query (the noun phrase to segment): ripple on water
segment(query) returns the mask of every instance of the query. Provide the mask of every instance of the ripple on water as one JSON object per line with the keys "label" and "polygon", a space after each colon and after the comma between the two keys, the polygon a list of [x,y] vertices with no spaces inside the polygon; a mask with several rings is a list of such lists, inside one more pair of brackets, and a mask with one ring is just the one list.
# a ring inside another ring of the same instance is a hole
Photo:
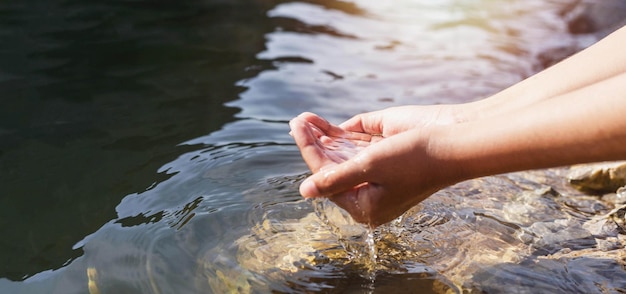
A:
{"label": "ripple on water", "polygon": [[[625,209],[618,209],[593,219],[569,215],[567,204],[577,199],[565,196],[545,183],[535,182],[536,175],[520,173],[473,180],[442,190],[398,219],[369,233],[366,227],[355,223],[341,210],[328,201],[315,202],[312,209],[307,201],[275,203],[260,208],[250,233],[237,240],[237,250],[239,265],[252,273],[262,273],[267,287],[320,291],[332,289],[336,291],[350,289],[346,284],[355,283],[363,289],[384,289],[391,281],[416,278],[416,284],[427,283],[431,292],[441,287],[453,291],[459,290],[494,291],[502,290],[502,283],[521,291],[530,288],[552,291],[619,289],[623,283],[610,278],[611,273],[619,276],[626,274],[621,267],[624,256],[621,252],[625,239],[614,219],[622,220]],[[373,237],[375,251],[369,251],[367,237]],[[597,280],[584,278],[581,273],[589,270]],[[550,207],[529,213],[529,206]],[[558,268],[558,276],[545,274]],[[512,207],[502,203],[515,203]],[[296,183],[302,177],[294,177]]]}
{"label": "ripple on water", "polygon": [[557,260],[549,259],[537,259],[518,264],[510,263],[501,263],[489,268],[479,270],[476,274],[475,281],[468,284],[468,288],[480,289],[489,293],[504,293],[510,290],[513,284],[517,293],[621,293],[626,287],[626,272],[614,269],[621,268],[621,264],[612,259],[580,257],[578,258],[565,258]]}
{"label": "ripple on water", "polygon": [[[341,210],[332,203],[322,200],[312,206],[310,201],[302,201],[275,203],[258,209],[260,213],[250,232],[237,240],[237,260],[239,265],[252,275],[262,275],[264,280],[263,285],[251,286],[272,289],[278,291],[326,291],[339,292],[359,289],[362,291],[390,287],[394,281],[404,280],[405,285],[417,287],[429,293],[435,287],[446,289],[454,289],[446,279],[437,275],[434,270],[415,259],[409,258],[410,254],[400,248],[395,251],[385,249],[382,255],[377,255],[375,250],[380,249],[382,232],[371,232],[365,226],[355,223]],[[218,287],[223,287],[228,281],[214,281]],[[391,252],[399,253],[394,256]],[[369,237],[371,242],[367,243]]]}

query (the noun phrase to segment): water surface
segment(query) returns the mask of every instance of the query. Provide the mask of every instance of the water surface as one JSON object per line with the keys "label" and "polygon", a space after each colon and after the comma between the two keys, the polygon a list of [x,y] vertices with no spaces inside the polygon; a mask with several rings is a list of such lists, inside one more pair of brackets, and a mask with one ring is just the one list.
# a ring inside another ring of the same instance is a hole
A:
{"label": "water surface", "polygon": [[[0,87],[1,91],[0,128],[0,224],[3,234],[0,244],[0,293],[125,293],[288,292],[395,292],[418,288],[422,292],[469,291],[501,292],[503,285],[520,291],[543,290],[547,292],[599,292],[625,288],[626,274],[614,255],[622,248],[622,234],[591,229],[610,217],[615,204],[575,193],[563,181],[563,169],[499,176],[471,181],[443,190],[388,227],[373,232],[378,256],[373,270],[358,258],[361,231],[329,206],[321,210],[330,223],[297,194],[297,185],[309,173],[288,133],[287,121],[303,111],[314,111],[337,123],[359,112],[406,104],[460,103],[484,98],[591,44],[622,19],[615,7],[586,9],[586,3],[572,0],[494,1],[184,1],[110,1],[106,3],[32,0],[0,4]],[[599,22],[593,13],[606,15]]]}

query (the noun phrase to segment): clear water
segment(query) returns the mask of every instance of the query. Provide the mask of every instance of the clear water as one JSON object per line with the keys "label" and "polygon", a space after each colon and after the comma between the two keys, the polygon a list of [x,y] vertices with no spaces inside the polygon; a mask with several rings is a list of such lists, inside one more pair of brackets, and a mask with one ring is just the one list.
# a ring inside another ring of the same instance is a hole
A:
{"label": "clear water", "polygon": [[624,215],[618,203],[579,194],[564,183],[565,168],[490,177],[462,183],[439,192],[390,225],[371,232],[354,223],[330,204],[302,201],[296,188],[308,172],[288,132],[287,120],[303,111],[313,111],[338,122],[360,112],[398,105],[467,102],[490,95],[591,44],[624,18],[623,10],[607,1],[600,7],[585,11],[586,2],[573,0],[455,1],[271,1],[267,0],[123,1],[25,0],[0,3],[0,205],[0,293],[212,293],[321,292],[329,293],[438,292],[536,293],[613,292],[626,288],[626,272],[622,267],[624,236],[616,220]]}

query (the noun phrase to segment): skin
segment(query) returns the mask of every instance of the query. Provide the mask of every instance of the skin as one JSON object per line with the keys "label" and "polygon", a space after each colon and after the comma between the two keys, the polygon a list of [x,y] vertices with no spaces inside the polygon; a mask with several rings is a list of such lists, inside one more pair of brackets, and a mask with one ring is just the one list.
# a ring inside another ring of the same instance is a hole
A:
{"label": "skin", "polygon": [[394,219],[438,190],[464,180],[495,174],[592,162],[626,159],[626,54],[622,54],[621,44],[626,44],[626,28],[622,28],[589,48],[497,94],[483,100],[465,104],[397,107],[358,115],[339,125],[334,125],[313,113],[303,113],[290,122],[291,132],[306,162],[313,174],[300,185],[300,193],[306,198],[327,197],[350,213],[355,220],[375,227]]}

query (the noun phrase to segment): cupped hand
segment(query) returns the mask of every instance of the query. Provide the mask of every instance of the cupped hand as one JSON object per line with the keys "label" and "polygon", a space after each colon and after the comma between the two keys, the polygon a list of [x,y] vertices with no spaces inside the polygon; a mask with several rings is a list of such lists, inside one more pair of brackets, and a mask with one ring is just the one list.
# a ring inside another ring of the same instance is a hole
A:
{"label": "cupped hand", "polygon": [[305,112],[290,121],[291,135],[295,140],[302,154],[303,158],[312,172],[316,173],[321,170],[341,163],[356,155],[360,150],[381,139],[382,137],[360,132],[355,132],[347,131],[337,126],[330,123],[316,114]]}
{"label": "cupped hand", "polygon": [[[423,128],[397,128],[393,131],[404,130],[388,137],[375,133],[366,133],[375,130],[368,127],[359,132],[333,125],[317,115],[310,113],[304,113],[290,121],[291,132],[300,150],[305,161],[314,174],[303,182],[300,188],[301,193],[305,198],[327,197],[348,212],[357,221],[375,227],[394,219],[445,185],[438,176],[441,171],[431,163],[428,146],[428,136]],[[381,134],[386,132],[380,128]]]}

